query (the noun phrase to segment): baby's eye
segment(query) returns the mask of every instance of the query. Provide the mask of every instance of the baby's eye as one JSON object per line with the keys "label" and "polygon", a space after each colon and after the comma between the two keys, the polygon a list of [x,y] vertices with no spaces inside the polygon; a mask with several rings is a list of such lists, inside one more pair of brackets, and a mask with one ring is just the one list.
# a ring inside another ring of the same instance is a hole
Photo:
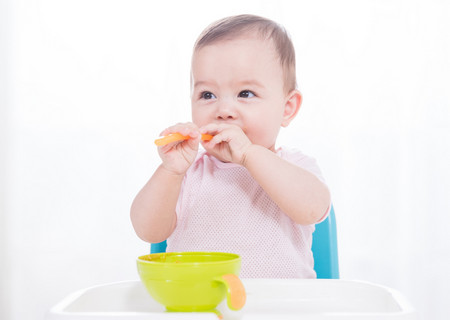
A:
{"label": "baby's eye", "polygon": [[238,97],[243,98],[250,98],[255,97],[255,94],[252,92],[248,90],[244,90],[239,93]]}
{"label": "baby's eye", "polygon": [[200,96],[201,99],[209,100],[210,99],[214,99],[216,98],[214,94],[210,92],[206,91],[205,91],[201,93]]}

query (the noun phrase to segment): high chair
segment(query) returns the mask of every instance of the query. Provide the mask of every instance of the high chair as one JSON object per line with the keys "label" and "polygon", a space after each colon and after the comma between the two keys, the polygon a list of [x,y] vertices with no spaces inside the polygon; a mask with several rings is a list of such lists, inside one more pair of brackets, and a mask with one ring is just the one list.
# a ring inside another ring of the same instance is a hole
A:
{"label": "high chair", "polygon": [[[329,215],[323,222],[316,224],[314,233],[313,234],[313,239],[312,248],[315,266],[314,267],[318,279],[339,279],[339,270],[338,257],[337,240],[336,223],[334,209],[332,205]],[[166,251],[166,241],[151,244],[151,253],[158,253]]]}
{"label": "high chair", "polygon": [[[302,319],[331,320],[345,319],[364,320],[374,319],[385,320],[417,320],[417,313],[410,303],[396,290],[367,282],[336,279],[339,277],[335,217],[332,207],[328,219],[317,225],[313,237],[312,249],[316,264],[315,268],[319,281],[308,279],[242,279],[247,295],[247,300],[243,309],[238,312],[229,310],[226,304],[222,303],[212,312],[166,312],[165,307],[150,297],[141,281],[135,280],[103,284],[76,291],[51,308],[46,315],[45,320],[104,320],[108,319],[121,320],[192,320],[243,319],[274,319],[281,320]],[[165,251],[165,242],[152,245],[152,252]]]}

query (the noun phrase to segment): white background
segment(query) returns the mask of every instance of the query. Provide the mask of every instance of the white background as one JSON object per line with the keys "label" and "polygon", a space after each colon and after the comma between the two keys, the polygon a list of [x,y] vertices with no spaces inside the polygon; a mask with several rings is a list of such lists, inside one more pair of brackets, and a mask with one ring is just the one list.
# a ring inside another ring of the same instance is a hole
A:
{"label": "white background", "polygon": [[137,278],[135,257],[148,252],[149,246],[136,237],[129,221],[129,207],[134,196],[160,162],[153,141],[162,129],[176,122],[190,120],[189,89],[189,64],[192,45],[203,28],[214,20],[231,14],[252,13],[269,17],[283,24],[292,36],[297,51],[299,87],[305,98],[299,117],[279,136],[279,145],[298,147],[318,160],[331,189],[338,220],[341,277],[347,279],[366,280],[398,289],[413,303],[423,319],[447,319],[449,314],[450,262],[450,169],[450,6],[448,1],[211,1],[3,0],[0,4],[0,210],[0,256],[1,298],[0,318],[15,320],[42,319],[47,309],[73,291],[96,284]]}

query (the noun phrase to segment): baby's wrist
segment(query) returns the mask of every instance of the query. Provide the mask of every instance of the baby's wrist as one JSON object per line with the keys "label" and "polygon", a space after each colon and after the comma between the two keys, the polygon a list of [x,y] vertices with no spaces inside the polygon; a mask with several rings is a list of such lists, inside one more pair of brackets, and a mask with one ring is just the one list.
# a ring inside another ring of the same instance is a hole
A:
{"label": "baby's wrist", "polygon": [[160,166],[161,171],[165,174],[172,177],[176,178],[177,177],[183,178],[187,171],[187,168],[186,170],[174,168],[168,166],[163,162]]}
{"label": "baby's wrist", "polygon": [[247,168],[252,159],[254,155],[258,153],[258,149],[261,148],[261,147],[255,144],[251,144],[244,152],[241,158],[241,165]]}

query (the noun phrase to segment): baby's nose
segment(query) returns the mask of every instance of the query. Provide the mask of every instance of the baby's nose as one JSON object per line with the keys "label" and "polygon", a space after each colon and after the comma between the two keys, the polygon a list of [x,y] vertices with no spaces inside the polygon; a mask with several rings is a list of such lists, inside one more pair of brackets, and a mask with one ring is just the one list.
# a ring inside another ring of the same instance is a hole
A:
{"label": "baby's nose", "polygon": [[217,119],[222,120],[228,120],[235,119],[237,116],[237,111],[233,103],[231,102],[224,102],[219,104],[217,112]]}

